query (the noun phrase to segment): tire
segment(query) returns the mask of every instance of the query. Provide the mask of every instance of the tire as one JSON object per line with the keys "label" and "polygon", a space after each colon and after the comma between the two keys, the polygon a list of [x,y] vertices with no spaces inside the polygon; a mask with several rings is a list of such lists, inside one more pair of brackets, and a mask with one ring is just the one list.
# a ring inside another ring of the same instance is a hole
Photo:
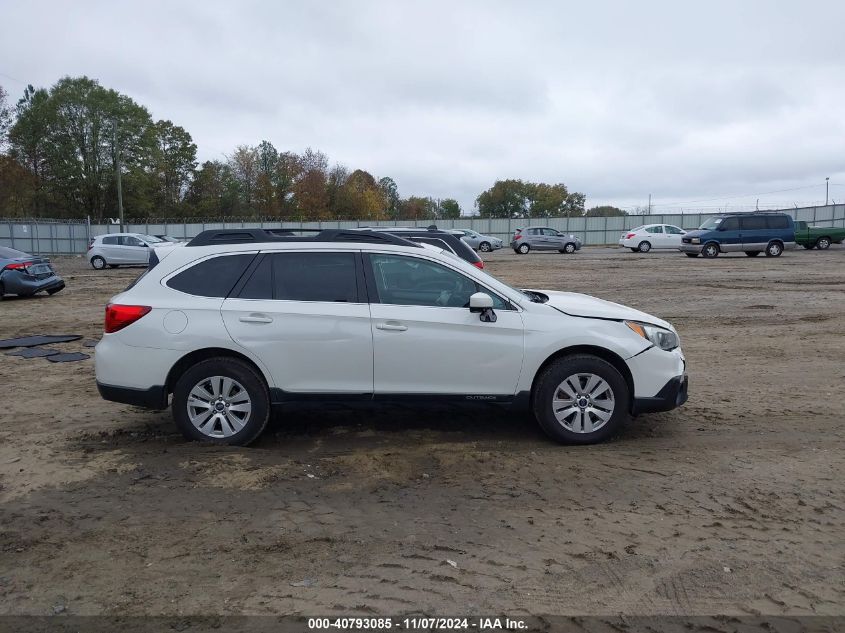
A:
{"label": "tire", "polygon": [[704,245],[702,249],[701,254],[704,258],[714,258],[718,256],[720,251],[719,245],[715,242],[711,242]]}
{"label": "tire", "polygon": [[480,252],[491,252],[492,248],[489,242],[484,241],[480,243],[479,248]]}
{"label": "tire", "polygon": [[[578,354],[558,359],[545,368],[537,380],[532,396],[532,406],[535,417],[543,430],[553,439],[561,443],[574,444],[592,444],[606,440],[620,430],[628,418],[631,404],[629,388],[625,379],[613,365],[595,356],[584,354]],[[595,378],[599,378],[607,389],[593,392],[593,398],[575,388],[576,384],[583,390]],[[556,415],[553,401],[557,399],[571,402],[570,406],[562,403]],[[597,430],[587,431],[588,425],[584,421],[585,416],[590,424],[598,426]],[[611,414],[605,421],[595,411],[600,411],[602,415]],[[579,400],[586,401],[586,405],[579,404]],[[608,390],[611,397],[608,404]]]}
{"label": "tire", "polygon": [[635,253],[639,251],[637,250],[639,249],[631,247],[633,248],[630,248],[631,251]]}
{"label": "tire", "polygon": [[646,253],[650,251],[652,247],[652,245],[647,241],[642,241],[638,246],[637,250],[642,253]]}
{"label": "tire", "polygon": [[4,284],[0,283],[0,301],[2,301],[5,295],[5,289]]}
{"label": "tire", "polygon": [[103,270],[107,265],[106,261],[103,257],[99,256],[93,256],[90,261],[92,267],[97,270]]}
{"label": "tire", "polygon": [[576,249],[576,245],[573,243],[566,243],[562,252],[566,254],[571,254],[575,253]]}
{"label": "tire", "polygon": [[767,257],[778,257],[782,254],[783,250],[783,246],[780,242],[774,241],[768,244],[766,248],[765,253]]}
{"label": "tire", "polygon": [[[252,442],[262,433],[269,419],[270,405],[268,388],[262,376],[252,367],[243,361],[230,357],[215,357],[197,363],[184,372],[176,383],[173,391],[172,414],[177,427],[187,439],[219,444],[243,446]],[[202,407],[189,406],[189,397],[192,392],[200,396],[191,402],[206,401],[211,405],[211,410],[221,412],[202,418]],[[224,379],[230,379],[233,383],[225,384]],[[245,413],[243,407],[250,407]]]}
{"label": "tire", "polygon": [[816,248],[822,250],[826,250],[830,247],[831,243],[831,239],[828,237],[821,237],[816,241],[815,246]]}
{"label": "tire", "polygon": [[692,258],[696,258],[700,255],[697,253],[685,253],[686,256]]}
{"label": "tire", "polygon": [[522,244],[516,249],[519,254],[527,254],[530,250],[530,246],[527,244]]}
{"label": "tire", "polygon": [[746,251],[745,254],[746,256],[751,257],[755,257],[759,255],[760,253],[760,251]]}

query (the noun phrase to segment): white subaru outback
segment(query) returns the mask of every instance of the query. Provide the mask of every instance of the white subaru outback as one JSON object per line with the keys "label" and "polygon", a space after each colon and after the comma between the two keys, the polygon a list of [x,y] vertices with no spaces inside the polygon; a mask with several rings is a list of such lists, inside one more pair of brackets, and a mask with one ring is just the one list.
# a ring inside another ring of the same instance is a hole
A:
{"label": "white subaru outback", "polygon": [[156,409],[166,409],[171,393],[173,419],[185,437],[226,444],[248,444],[260,435],[274,406],[297,400],[474,401],[505,403],[530,408],[545,431],[557,441],[582,444],[601,441],[616,433],[630,415],[672,409],[686,402],[688,380],[677,333],[669,323],[635,309],[575,293],[515,289],[446,252],[381,232],[328,230],[308,237],[257,229],[204,231],[184,247],[153,254],[149,269],[127,290],[113,297],[106,309],[105,333],[96,348],[97,389],[104,399]]}

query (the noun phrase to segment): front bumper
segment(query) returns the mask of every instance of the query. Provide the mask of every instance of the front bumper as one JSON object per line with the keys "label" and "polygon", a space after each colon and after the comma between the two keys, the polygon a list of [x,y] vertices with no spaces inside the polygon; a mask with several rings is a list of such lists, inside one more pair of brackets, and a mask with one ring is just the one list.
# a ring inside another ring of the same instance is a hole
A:
{"label": "front bumper", "polygon": [[686,253],[693,253],[700,254],[702,248],[702,244],[695,244],[683,243],[678,247],[679,251]]}
{"label": "front bumper", "polygon": [[634,398],[632,406],[632,414],[635,415],[646,413],[668,411],[684,404],[688,398],[688,387],[689,381],[688,376],[685,374],[671,378],[655,396],[651,397],[646,397]]}

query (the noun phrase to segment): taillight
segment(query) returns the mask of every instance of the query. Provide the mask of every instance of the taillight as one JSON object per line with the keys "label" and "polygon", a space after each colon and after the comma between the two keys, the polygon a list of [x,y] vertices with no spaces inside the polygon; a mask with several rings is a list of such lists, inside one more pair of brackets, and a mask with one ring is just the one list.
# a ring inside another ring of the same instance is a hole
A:
{"label": "taillight", "polygon": [[16,263],[11,263],[7,265],[2,269],[6,270],[26,270],[28,264],[26,263],[14,262]]}
{"label": "taillight", "polygon": [[516,241],[517,240],[521,239],[522,236],[520,234],[516,234],[513,239]]}
{"label": "taillight", "polygon": [[138,320],[151,311],[151,306],[109,304],[106,308],[104,329],[105,333],[112,333],[122,329]]}
{"label": "taillight", "polygon": [[634,233],[628,233],[625,238],[626,239],[630,239],[634,237],[635,237],[636,234]]}
{"label": "taillight", "polygon": [[91,240],[88,245],[87,251],[92,249],[94,244],[94,240]]}
{"label": "taillight", "polygon": [[484,269],[484,265],[483,261],[479,260],[480,261],[473,262],[473,264],[472,265],[480,269]]}

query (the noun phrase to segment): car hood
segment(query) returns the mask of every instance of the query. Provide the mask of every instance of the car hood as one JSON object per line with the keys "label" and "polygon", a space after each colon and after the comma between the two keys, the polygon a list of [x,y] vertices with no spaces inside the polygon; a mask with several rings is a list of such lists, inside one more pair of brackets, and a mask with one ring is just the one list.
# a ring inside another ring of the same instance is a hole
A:
{"label": "car hood", "polygon": [[687,231],[684,236],[685,237],[700,237],[705,234],[711,232],[708,230],[703,230],[697,229],[695,230]]}
{"label": "car hood", "polygon": [[651,324],[674,331],[673,327],[667,322],[654,316],[627,306],[593,297],[585,294],[545,290],[534,290],[550,297],[546,304],[568,315],[580,317],[620,320],[632,320]]}

